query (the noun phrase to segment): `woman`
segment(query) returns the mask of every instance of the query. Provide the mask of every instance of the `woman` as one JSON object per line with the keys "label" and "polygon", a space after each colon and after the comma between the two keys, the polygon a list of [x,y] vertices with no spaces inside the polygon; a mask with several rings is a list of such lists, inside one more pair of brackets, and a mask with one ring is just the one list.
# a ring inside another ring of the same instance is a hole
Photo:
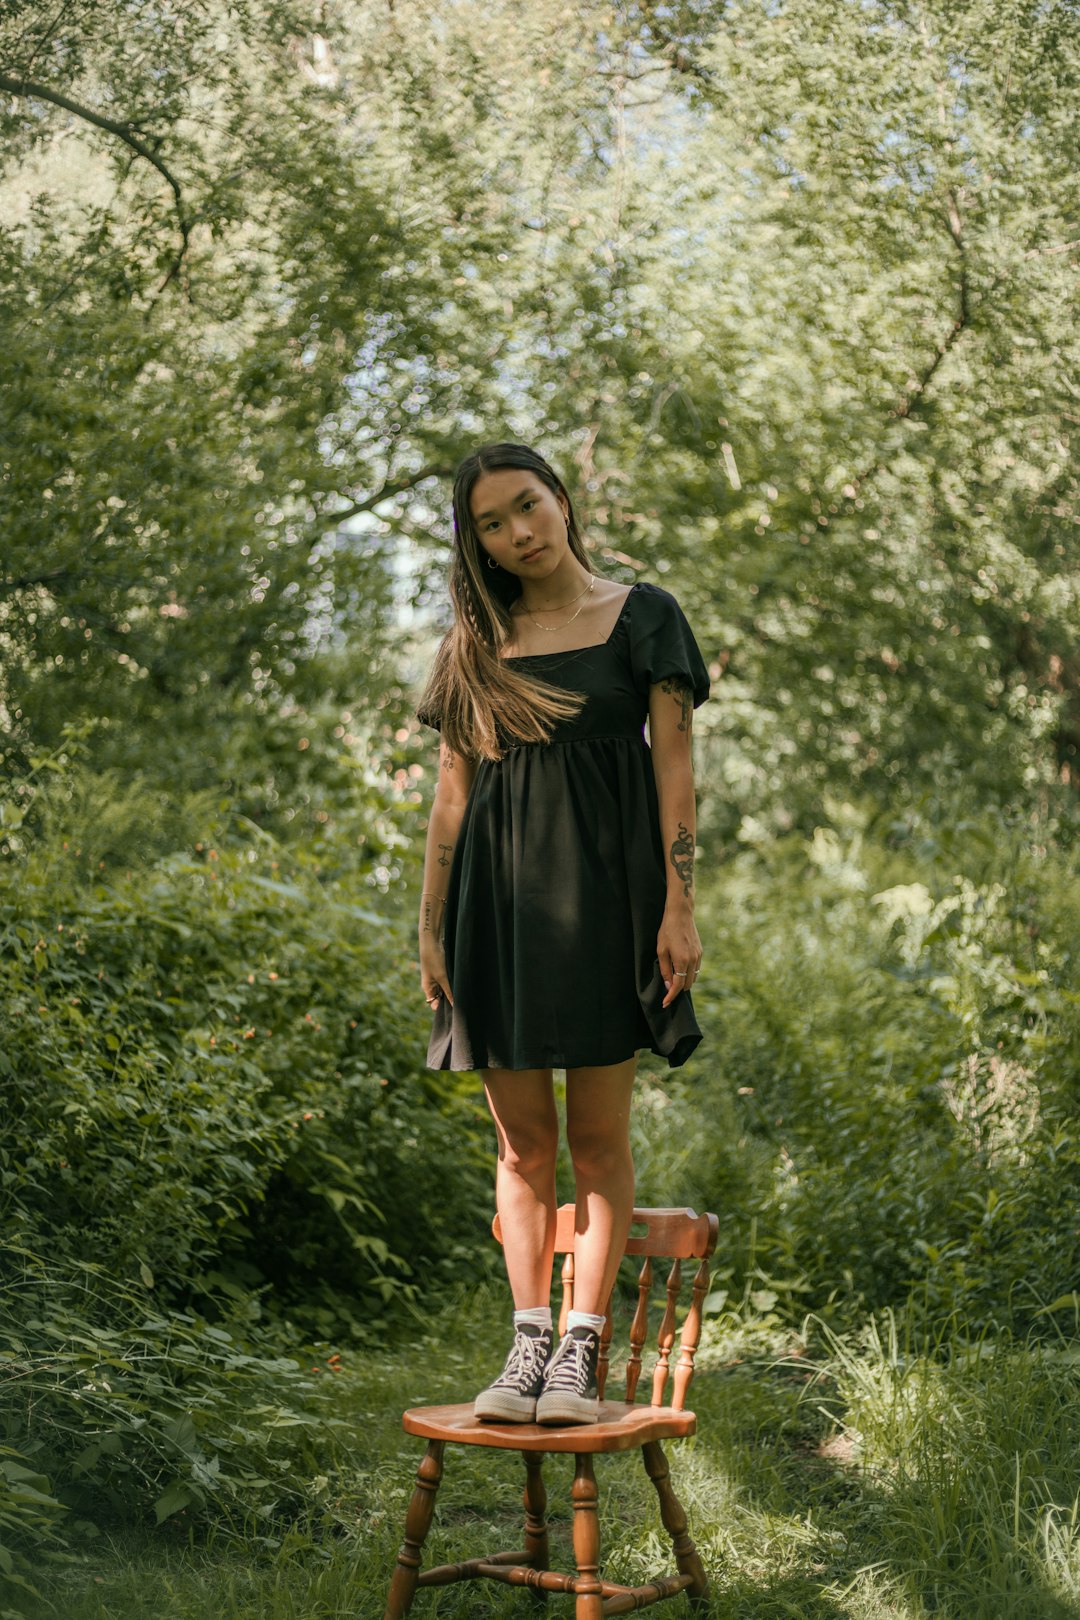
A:
{"label": "woman", "polygon": [[[638,1048],[645,1047],[680,1066],[702,1039],[689,995],[702,959],[694,912],[695,799],[691,755],[691,711],[708,697],[708,675],[689,625],[672,594],[644,581],[627,587],[595,573],[562,481],[538,452],[506,442],[477,449],[461,463],[454,484],[455,545],[449,583],[455,618],[436,655],[417,717],[441,731],[440,772],[429,823],[419,927],[421,983],[434,1012],[428,1067],[481,1072],[497,1135],[496,1199],[514,1305],[514,1340],[501,1375],[475,1399],[476,1417],[501,1421],[586,1422],[598,1419],[596,1370],[605,1310],[628,1234],[635,1193],[628,1118]],[[567,1136],[576,1179],[575,1308],[554,1355],[550,1295],[556,1212],[555,1172],[558,1136],[552,1067],[566,1069]]]}

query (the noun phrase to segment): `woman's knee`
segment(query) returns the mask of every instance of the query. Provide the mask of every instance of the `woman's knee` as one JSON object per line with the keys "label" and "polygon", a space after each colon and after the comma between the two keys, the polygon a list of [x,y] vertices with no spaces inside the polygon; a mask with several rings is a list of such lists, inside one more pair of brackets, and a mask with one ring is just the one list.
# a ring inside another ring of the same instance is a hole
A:
{"label": "woman's knee", "polygon": [[512,1173],[531,1178],[554,1171],[558,1147],[558,1118],[555,1106],[550,1071],[528,1071],[521,1073],[487,1070],[485,1074],[485,1088],[490,1112],[496,1127],[499,1160]]}
{"label": "woman's knee", "polygon": [[549,1127],[545,1124],[537,1123],[529,1126],[513,1127],[500,1126],[498,1133],[498,1154],[501,1164],[510,1172],[528,1179],[555,1172],[558,1145],[557,1126]]}
{"label": "woman's knee", "polygon": [[567,1072],[567,1140],[576,1177],[601,1183],[634,1174],[629,1140],[631,1103],[636,1061],[634,1057],[620,1064]]}
{"label": "woman's knee", "polygon": [[619,1123],[613,1128],[606,1123],[568,1126],[568,1146],[576,1177],[584,1176],[591,1180],[605,1181],[626,1173],[634,1173],[628,1134]]}

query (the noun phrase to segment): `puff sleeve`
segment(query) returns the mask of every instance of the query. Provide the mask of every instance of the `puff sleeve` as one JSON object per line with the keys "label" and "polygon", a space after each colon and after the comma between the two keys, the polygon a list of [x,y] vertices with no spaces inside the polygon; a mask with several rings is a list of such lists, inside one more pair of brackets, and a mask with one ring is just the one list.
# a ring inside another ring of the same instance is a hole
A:
{"label": "puff sleeve", "polygon": [[664,588],[640,581],[629,618],[630,658],[635,684],[641,695],[647,699],[650,686],[670,677],[677,677],[691,690],[695,709],[709,697],[710,685],[708,672],[691,628],[675,597]]}

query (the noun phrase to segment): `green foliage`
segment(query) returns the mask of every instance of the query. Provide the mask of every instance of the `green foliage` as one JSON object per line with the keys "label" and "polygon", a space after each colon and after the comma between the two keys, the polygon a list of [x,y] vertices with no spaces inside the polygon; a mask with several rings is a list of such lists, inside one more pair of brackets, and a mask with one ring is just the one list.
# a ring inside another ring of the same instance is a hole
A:
{"label": "green foliage", "polygon": [[[135,1276],[145,1266],[164,1288],[182,1293],[228,1256],[298,1295],[316,1281],[383,1300],[401,1288],[439,1226],[442,1263],[452,1273],[455,1221],[474,1229],[466,1194],[478,1109],[460,1078],[444,1084],[423,1069],[410,929],[381,898],[389,869],[365,850],[328,868],[315,852],[285,848],[236,816],[204,814],[196,823],[201,833],[134,870],[121,864],[125,823],[153,816],[153,792],[130,786],[110,827],[103,803],[113,785],[75,769],[43,784],[34,802],[38,832],[0,872],[6,891],[0,913],[4,1041],[1,1055],[10,1124],[3,1152],[4,1225],[35,1243],[44,1237],[120,1276]],[[430,1184],[401,1199],[414,1158],[438,1157],[452,1142],[461,1150],[464,1176],[458,1213],[447,1213]],[[271,1185],[284,1193],[271,1218],[262,1213]]]}
{"label": "green foliage", "polygon": [[5,1239],[0,1246],[4,1281],[0,1296],[0,1427],[19,1440],[19,1450],[5,1445],[0,1463],[0,1521],[13,1546],[0,1549],[0,1567],[25,1587],[30,1566],[19,1550],[36,1541],[64,1544],[94,1533],[95,1521],[151,1514],[155,1523],[212,1506],[218,1514],[249,1514],[264,1525],[303,1506],[322,1451],[342,1422],[328,1407],[318,1376],[281,1352],[260,1322],[254,1300],[239,1309],[227,1290],[214,1301],[217,1319],[156,1304],[150,1273],[129,1285],[94,1263],[57,1260]]}
{"label": "green foliage", "polygon": [[[1060,8],[932,5],[911,16],[877,5],[698,4],[611,12],[606,6],[427,5],[209,5],[181,31],[113,0],[56,17],[22,9],[0,21],[7,75],[0,297],[9,342],[0,414],[8,449],[0,497],[7,547],[0,595],[10,762],[22,763],[76,712],[102,716],[99,758],[185,782],[227,779],[261,819],[304,786],[299,747],[320,704],[387,703],[388,744],[406,709],[393,608],[396,594],[445,612],[448,473],[478,436],[537,439],[566,473],[597,560],[618,577],[663,577],[680,591],[718,679],[705,758],[721,793],[709,816],[726,837],[749,812],[773,830],[811,829],[827,792],[858,790],[894,802],[967,784],[1002,804],[1073,781],[1078,767],[1077,490],[1074,462],[1076,136],[1071,111],[1080,42]],[[89,121],[104,96],[118,125],[139,130],[181,193],[119,134]],[[147,739],[164,723],[175,747],[155,752]]]}
{"label": "green foliage", "polygon": [[[9,1595],[13,1589],[37,1595],[36,1587],[23,1571],[30,1568],[29,1562],[18,1549],[23,1542],[37,1543],[39,1547],[53,1546],[58,1541],[56,1525],[65,1512],[64,1504],[51,1495],[49,1479],[30,1463],[28,1457],[11,1446],[0,1444],[0,1596]],[[11,1376],[11,1351],[5,1351],[4,1376]],[[0,1613],[10,1614],[16,1611],[5,1610]]]}
{"label": "green foliage", "polygon": [[6,1106],[0,1157],[0,1346],[0,1542],[6,1559],[65,1508],[81,1519],[248,1510],[272,1516],[296,1508],[295,1470],[311,1467],[328,1426],[294,1360],[304,1341],[363,1343],[375,1337],[388,1309],[472,1270],[490,1199],[486,1114],[468,1077],[437,1077],[422,1068],[425,1021],[419,1017],[409,928],[385,897],[402,838],[393,823],[412,807],[389,796],[365,839],[323,850],[284,846],[243,818],[193,798],[156,826],[157,788],[118,781],[49,755],[24,813],[4,804],[11,852],[0,868],[0,1073]]}
{"label": "green foliage", "polygon": [[686,1077],[638,1106],[648,1123],[639,1153],[639,1195],[655,1199],[675,1183],[722,1216],[721,1252],[739,1268],[804,1284],[787,1301],[789,1314],[809,1305],[845,1313],[902,1302],[913,1289],[932,1322],[958,1313],[980,1322],[1034,1323],[1043,1305],[1072,1289],[1080,1264],[1080,1232],[1063,1214],[1080,1196],[1080,1142],[1074,1110],[1080,1083],[1080,879],[1074,855],[991,811],[965,826],[896,825],[844,803],[810,839],[755,840],[729,865],[698,911],[707,954],[695,997],[708,1038]]}

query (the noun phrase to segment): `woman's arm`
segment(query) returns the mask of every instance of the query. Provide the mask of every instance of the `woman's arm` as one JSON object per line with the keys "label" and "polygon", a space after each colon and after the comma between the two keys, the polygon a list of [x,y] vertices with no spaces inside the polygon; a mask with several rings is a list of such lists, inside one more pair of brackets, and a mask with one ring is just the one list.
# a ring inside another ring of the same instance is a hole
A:
{"label": "woman's arm", "polygon": [[447,977],[442,941],[443,919],[451,863],[475,770],[474,762],[440,742],[439,773],[428,825],[418,927],[422,986],[429,1002],[438,986],[454,1004]]}
{"label": "woman's arm", "polygon": [[[662,1006],[668,1006],[682,990],[691,988],[700,966],[702,948],[694,920],[694,866],[696,827],[696,806],[692,757],[692,692],[674,676],[651,686],[649,702],[649,737],[658,798],[661,836],[665,857],[667,900],[656,949],[667,991]],[[676,970],[682,970],[686,976],[676,977]]]}

